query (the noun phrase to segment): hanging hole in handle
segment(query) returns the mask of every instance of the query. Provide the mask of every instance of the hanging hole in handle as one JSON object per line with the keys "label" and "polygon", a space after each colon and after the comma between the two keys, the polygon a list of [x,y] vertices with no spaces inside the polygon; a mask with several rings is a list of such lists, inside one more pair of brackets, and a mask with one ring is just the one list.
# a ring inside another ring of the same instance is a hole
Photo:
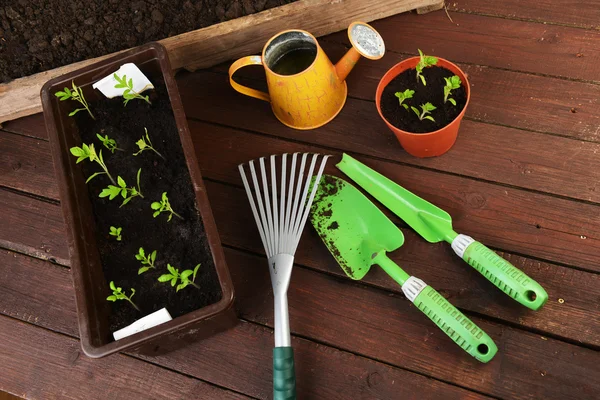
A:
{"label": "hanging hole in handle", "polygon": [[477,346],[477,350],[481,355],[485,355],[488,354],[489,350],[489,348],[486,344],[482,343]]}
{"label": "hanging hole in handle", "polygon": [[532,302],[536,300],[537,298],[537,296],[535,292],[531,290],[529,290],[525,292],[525,295],[528,300]]}

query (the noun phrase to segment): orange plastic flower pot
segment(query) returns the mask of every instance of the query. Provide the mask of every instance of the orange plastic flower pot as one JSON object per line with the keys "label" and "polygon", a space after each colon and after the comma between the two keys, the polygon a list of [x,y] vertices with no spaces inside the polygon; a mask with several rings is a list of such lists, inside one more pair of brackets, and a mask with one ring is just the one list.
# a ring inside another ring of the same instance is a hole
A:
{"label": "orange plastic flower pot", "polygon": [[399,63],[394,66],[383,76],[378,85],[376,93],[376,104],[378,112],[381,117],[396,136],[403,148],[410,154],[417,157],[430,157],[442,155],[452,147],[456,140],[460,124],[470,100],[470,86],[466,75],[458,66],[442,58],[438,58],[437,66],[443,67],[449,70],[460,78],[465,89],[467,97],[465,105],[461,112],[452,122],[440,129],[429,133],[413,133],[402,130],[396,127],[386,120],[381,111],[381,97],[384,89],[392,80],[403,72],[409,69],[415,68],[419,61],[419,57],[413,57]]}

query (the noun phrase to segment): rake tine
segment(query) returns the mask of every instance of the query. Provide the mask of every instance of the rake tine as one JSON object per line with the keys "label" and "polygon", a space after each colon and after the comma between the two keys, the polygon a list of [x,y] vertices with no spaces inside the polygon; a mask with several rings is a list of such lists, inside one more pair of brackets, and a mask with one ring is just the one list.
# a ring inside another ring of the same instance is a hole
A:
{"label": "rake tine", "polygon": [[308,153],[304,153],[302,157],[295,191],[293,207],[291,213],[291,218],[289,229],[290,240],[291,240],[288,244],[288,250],[293,249],[294,241],[294,231],[296,224],[298,206],[303,178],[306,160]]}
{"label": "rake tine", "polygon": [[242,163],[238,167],[246,192],[251,208],[256,224],[258,228],[259,232],[265,252],[268,256],[269,252],[266,246],[266,242],[264,230],[256,208],[254,199],[252,195],[246,175]]}
{"label": "rake tine", "polygon": [[267,179],[268,179],[268,175],[265,168],[264,157],[260,157],[259,161],[263,186],[263,192],[267,219],[267,223],[269,228],[270,233],[268,237],[271,244],[272,255],[276,254],[275,244],[274,239],[274,230],[271,206],[270,201],[269,195],[269,191]]}
{"label": "rake tine", "polygon": [[288,196],[286,208],[285,222],[284,231],[285,238],[284,243],[284,250],[286,253],[288,249],[288,245],[290,238],[290,230],[291,210],[293,198],[293,190],[295,179],[296,167],[297,157],[298,153],[294,153],[292,157],[291,173],[290,180],[288,186]]}
{"label": "rake tine", "polygon": [[286,176],[286,169],[287,153],[282,155],[281,185],[280,213],[280,219],[279,223],[280,223],[279,229],[281,233],[281,237],[280,238],[281,242],[279,251],[283,252],[285,248],[285,233],[284,229],[285,223],[284,224],[285,214],[284,215],[285,207],[285,198]]}
{"label": "rake tine", "polygon": [[[295,253],[299,242],[301,231],[305,224],[311,209],[312,203],[316,194],[327,160],[331,155],[325,155],[322,160],[316,177],[314,181],[310,196],[305,208],[301,223],[300,224],[300,232],[298,232],[298,240],[297,240],[292,253]],[[310,178],[309,183],[313,180]]]}
{"label": "rake tine", "polygon": [[276,156],[272,155],[270,159],[271,163],[271,184],[273,192],[272,195],[273,219],[273,223],[274,231],[273,239],[275,247],[275,254],[279,254],[281,252],[280,245],[280,230],[278,218],[277,197],[276,167],[275,162]]}
{"label": "rake tine", "polygon": [[254,166],[254,161],[250,161],[249,165],[257,199],[258,206],[260,214],[261,219],[265,233],[265,239],[264,246],[268,248],[267,255],[269,257],[273,254],[272,251],[269,240],[266,240],[270,237],[271,233],[267,224],[266,223],[267,219],[266,218],[261,195],[257,178],[256,172]]}
{"label": "rake tine", "polygon": [[306,199],[308,194],[308,190],[310,186],[312,176],[317,159],[319,155],[315,153],[312,158],[309,169],[306,175],[306,180],[304,183],[304,174],[303,177],[303,188],[301,198],[297,212],[295,215],[296,219],[293,232],[294,242],[292,245],[293,249],[298,244],[299,238],[303,225],[300,224],[302,217],[304,213],[304,207],[306,203]]}

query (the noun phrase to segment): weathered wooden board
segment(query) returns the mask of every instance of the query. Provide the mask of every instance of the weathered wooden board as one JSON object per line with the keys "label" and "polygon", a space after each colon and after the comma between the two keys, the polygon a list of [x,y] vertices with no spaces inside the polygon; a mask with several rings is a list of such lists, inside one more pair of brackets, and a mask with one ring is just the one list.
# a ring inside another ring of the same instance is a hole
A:
{"label": "weathered wooden board", "polygon": [[[374,104],[354,99],[348,99],[344,108],[337,118],[328,124],[316,130],[302,132],[283,126],[274,116],[268,103],[241,95],[229,88],[225,77],[203,71],[180,77],[179,82],[186,115],[190,118],[209,121],[301,141],[309,142],[346,151],[353,151],[377,157],[520,187],[600,203],[600,191],[596,187],[600,177],[600,168],[592,167],[599,164],[600,144],[513,129],[466,120],[462,122],[457,143],[449,152],[440,157],[421,159],[413,157],[404,152],[393,134],[387,127],[378,114]],[[557,160],[556,148],[561,148],[560,156]],[[215,91],[221,95],[214,96]]]}
{"label": "weathered wooden board", "polygon": [[[131,357],[119,354],[99,360],[93,360],[81,354],[79,342],[74,339],[0,315],[0,363],[2,370],[0,377],[0,390],[9,392],[21,397],[34,400],[71,399],[133,399],[146,398],[150,392],[153,399],[196,398],[233,399],[247,399],[248,397],[232,392]],[[39,312],[44,313],[43,309],[53,296],[38,304]],[[34,276],[38,271],[30,271]]]}
{"label": "weathered wooden board", "polygon": [[474,0],[455,0],[448,2],[447,6],[449,11],[458,11],[462,13],[471,13],[498,16],[499,17],[519,19],[544,23],[565,25],[600,30],[600,8],[596,0],[557,1],[551,0],[524,1],[520,0],[505,0],[501,2]]}
{"label": "weathered wooden board", "polygon": [[[224,61],[258,52],[269,38],[280,31],[296,27],[309,31],[315,35],[320,36],[344,29],[354,20],[362,20],[368,22],[418,8],[440,3],[440,0],[371,0],[367,2],[360,0],[301,0],[290,4],[171,37],[159,41],[167,48],[172,67],[176,69],[184,67],[193,70],[214,65]],[[6,84],[0,84],[0,123],[36,113],[41,112],[40,90],[45,81],[114,55],[114,53],[15,80]]]}
{"label": "weathered wooden board", "polygon": [[[409,266],[413,265],[428,276],[433,276],[431,283],[444,290],[457,301],[459,307],[553,335],[600,346],[600,339],[590,333],[600,329],[600,307],[595,300],[600,294],[598,275],[508,254],[510,259],[543,284],[551,295],[550,303],[540,313],[521,313],[521,307],[511,301],[455,256],[446,244],[428,245],[413,232],[406,229],[407,242],[397,261]],[[240,186],[236,165],[249,159],[264,155],[264,147],[275,153],[298,151],[322,152],[323,148],[313,147],[192,121],[190,125],[204,177]],[[64,260],[66,249],[55,239],[64,237],[64,228],[58,206],[36,203],[12,193],[6,193],[6,205],[10,202],[27,205],[24,209],[3,207],[12,211],[14,221],[4,234],[0,233],[0,243],[7,247],[28,246],[24,251],[40,257]],[[241,189],[225,188],[218,189],[216,198],[210,197],[224,243],[259,253],[262,248],[254,232],[254,227]],[[298,262],[330,273],[342,275],[316,237],[307,236],[297,255]],[[50,163],[39,164],[21,177],[7,182],[10,188],[37,194],[37,186],[27,182],[46,181],[51,188],[56,186]],[[492,231],[503,213],[496,214],[493,218],[486,217],[471,209],[472,205],[467,201],[461,207],[463,214],[474,214],[472,221]],[[433,181],[434,186],[444,179],[437,174],[416,170],[412,172],[410,167],[399,167],[402,175],[420,174],[423,180]],[[19,231],[25,229],[19,225],[33,225],[36,218],[44,230],[21,239]],[[20,139],[12,147],[27,154],[27,143],[38,142],[33,139],[12,135]],[[516,204],[515,220],[526,218],[530,211]],[[398,292],[398,288],[385,279],[374,279],[377,285]],[[520,253],[532,252],[532,247],[524,243]],[[512,250],[517,244],[506,242],[504,249]],[[508,224],[519,231],[520,225],[513,220]],[[579,208],[565,207],[569,212],[578,213]],[[448,194],[454,198],[463,196],[458,192]],[[331,164],[327,172],[337,173]],[[557,302],[558,298],[567,299],[563,304]],[[49,227],[47,220],[56,222]],[[572,283],[564,286],[565,279]],[[540,212],[549,212],[547,207]],[[422,254],[429,254],[424,260]],[[556,199],[560,204],[565,200]],[[570,258],[571,252],[564,255]],[[564,218],[571,218],[569,213]],[[464,289],[466,281],[468,289]]]}
{"label": "weathered wooden board", "polygon": [[[346,399],[363,398],[389,399],[398,397],[409,398],[427,386],[423,399],[487,399],[488,397],[478,394],[416,374],[295,337],[293,344],[295,351],[299,398],[314,399],[330,399],[338,397]],[[272,399],[271,376],[273,335],[271,330],[251,323],[241,322],[235,328],[210,338],[163,356],[147,359],[151,363],[261,399]],[[1,313],[56,331],[72,335],[77,335],[75,304],[68,269],[25,256],[0,250],[0,262],[15,279],[6,279],[0,276],[0,293],[11,293],[9,297],[3,297]],[[102,360],[91,374],[101,381],[107,379],[104,361],[110,362],[113,356]],[[237,288],[244,289],[239,280],[247,279],[252,270],[242,271],[243,264],[239,264],[236,270]],[[42,336],[43,341],[54,341],[58,347],[64,342],[64,337],[49,332]],[[193,395],[177,397],[189,399],[194,398],[218,399],[227,398],[207,391],[205,396]],[[240,263],[240,253],[226,250],[228,262]],[[68,338],[69,345],[65,351],[79,354],[79,343]],[[102,398],[93,395],[99,387],[89,384],[90,396],[80,398]],[[94,365],[97,360],[91,361],[81,354],[77,362]],[[136,385],[148,384],[150,378],[135,379]],[[250,257],[253,266],[265,261],[257,257]],[[58,305],[48,308],[47,298],[52,298]],[[21,341],[18,347],[26,354],[27,348]],[[249,303],[252,299],[246,295],[240,301]],[[0,376],[0,390],[5,385]],[[162,378],[156,378],[158,385],[162,385]],[[7,355],[13,356],[14,352],[4,351]],[[24,376],[20,379],[26,382],[29,377]],[[133,363],[138,361],[126,356]],[[34,274],[36,279],[27,279]],[[48,379],[56,375],[49,374]]]}

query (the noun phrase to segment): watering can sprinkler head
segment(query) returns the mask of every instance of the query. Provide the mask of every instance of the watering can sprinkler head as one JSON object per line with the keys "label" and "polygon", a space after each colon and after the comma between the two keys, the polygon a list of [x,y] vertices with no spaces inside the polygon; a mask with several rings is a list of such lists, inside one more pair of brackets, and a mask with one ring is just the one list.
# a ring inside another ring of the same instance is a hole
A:
{"label": "watering can sprinkler head", "polygon": [[338,62],[335,67],[338,78],[342,81],[344,81],[361,56],[373,60],[377,60],[383,57],[385,53],[385,45],[382,37],[375,29],[366,23],[357,21],[351,23],[348,29],[348,36],[352,46],[348,51]]}

